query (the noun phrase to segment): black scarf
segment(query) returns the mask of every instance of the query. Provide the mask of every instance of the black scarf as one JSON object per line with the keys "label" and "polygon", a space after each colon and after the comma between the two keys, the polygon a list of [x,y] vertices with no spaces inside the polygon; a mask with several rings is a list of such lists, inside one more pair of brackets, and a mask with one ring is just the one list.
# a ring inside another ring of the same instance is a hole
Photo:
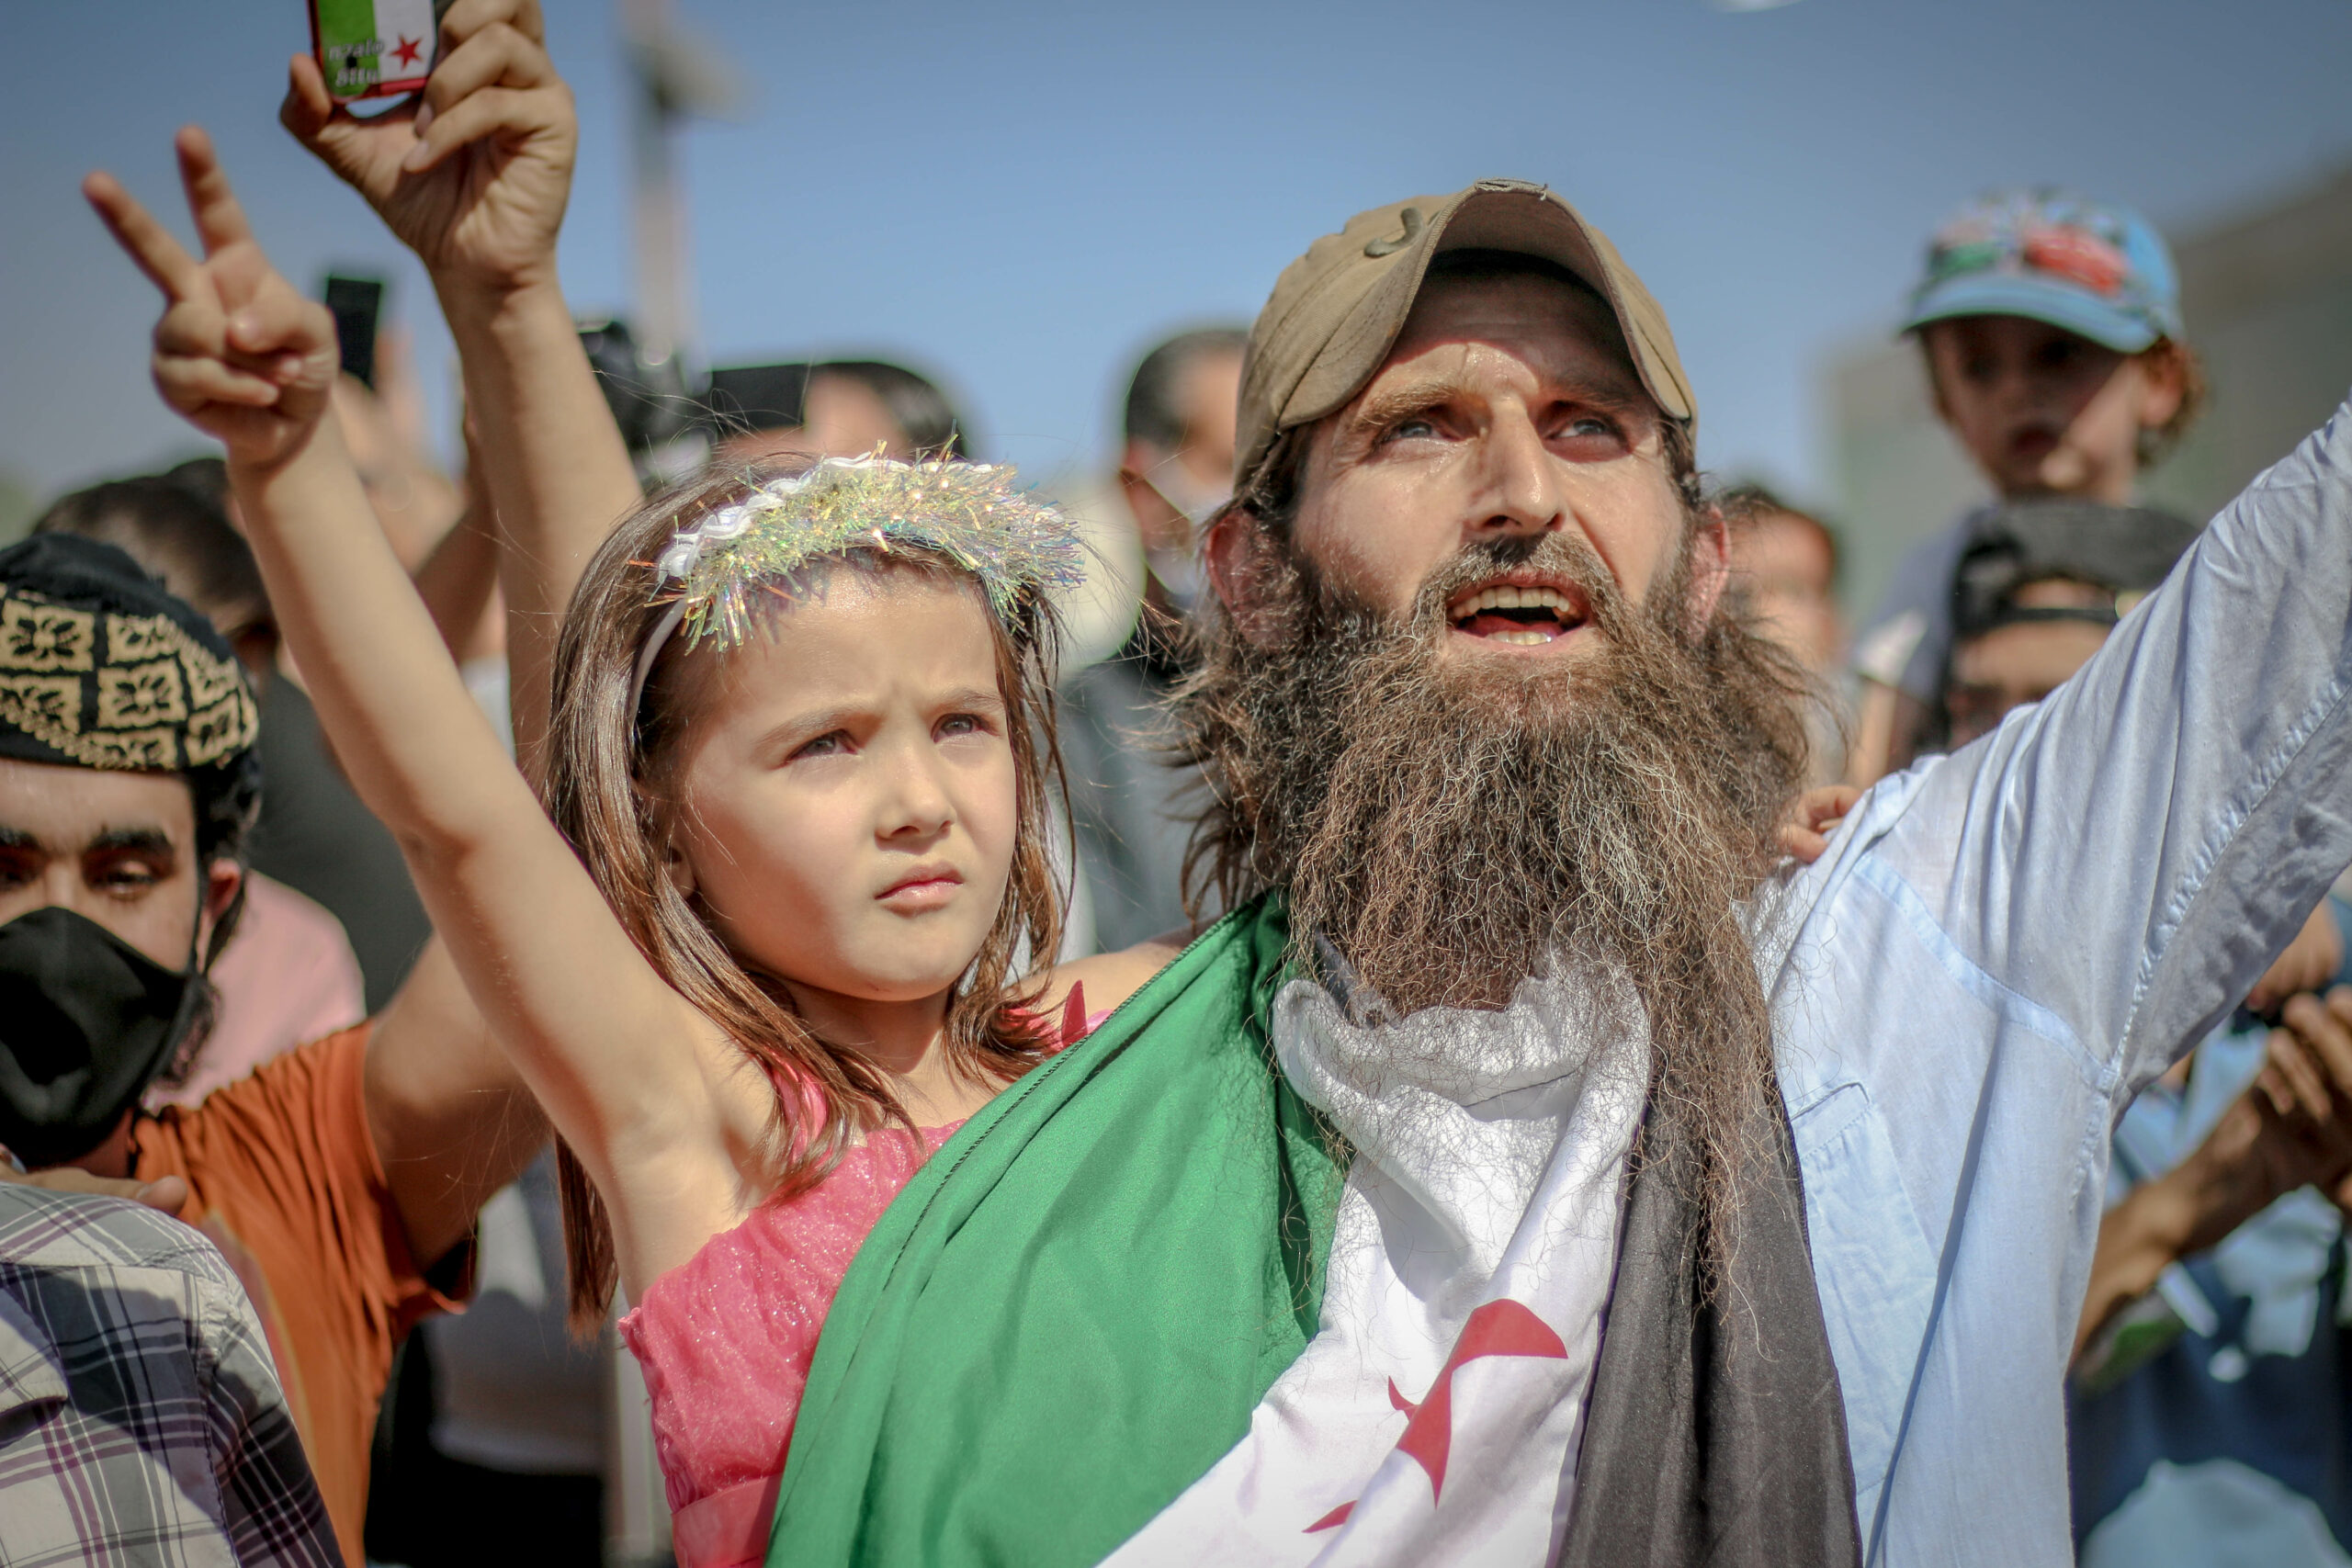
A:
{"label": "black scarf", "polygon": [[1724,1280],[1703,1291],[1693,1203],[1698,1155],[1667,1101],[1655,1098],[1634,1151],[1616,1274],[1582,1438],[1574,1511],[1559,1562],[1576,1568],[1855,1568],[1861,1557],[1842,1396],[1829,1349],[1804,1227],[1803,1190],[1785,1109],[1775,1091],[1758,1141],[1771,1157],[1750,1161],[1737,1244]]}

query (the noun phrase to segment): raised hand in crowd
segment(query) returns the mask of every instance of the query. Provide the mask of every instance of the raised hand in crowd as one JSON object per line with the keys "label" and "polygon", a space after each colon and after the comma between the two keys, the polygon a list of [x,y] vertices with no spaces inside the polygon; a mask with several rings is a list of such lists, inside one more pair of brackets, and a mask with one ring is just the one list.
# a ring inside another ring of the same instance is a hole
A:
{"label": "raised hand in crowd", "polygon": [[[281,479],[307,456],[352,506],[356,540],[400,570],[326,415],[338,357],[332,318],[322,305],[305,299],[271,267],[254,237],[204,131],[188,127],[175,140],[181,175],[206,258],[199,263],[108,175],[92,175],[85,191],[120,244],[166,297],[153,359],[156,384],[170,406],[223,443],[243,499]],[[436,1259],[469,1233],[481,1202],[514,1176],[545,1139],[544,1122],[503,1057],[492,1047],[457,974],[438,942],[429,945],[398,996],[377,1020],[365,1068],[370,1131],[417,1257]],[[393,602],[431,624],[412,593]],[[281,622],[300,612],[280,605]]]}
{"label": "raised hand in crowd", "polygon": [[2229,1107],[2198,1149],[2177,1168],[2133,1189],[2107,1216],[2101,1227],[2075,1347],[2077,1358],[2113,1314],[2154,1287],[2158,1275],[2174,1261],[2211,1248],[2277,1199],[2307,1185],[2327,1192],[2340,1207],[2352,1206],[2352,987],[2337,987],[2324,998],[2305,992],[2290,998],[2267,1042],[2266,1061],[2254,1084]]}
{"label": "raised hand in crowd", "polygon": [[578,136],[571,94],[545,53],[542,18],[536,0],[458,0],[441,18],[441,53],[424,92],[383,114],[363,119],[333,101],[315,59],[308,52],[293,55],[280,119],[293,135],[368,200],[400,240],[420,256],[446,298],[453,286],[496,293],[554,281],[555,243],[569,195]]}
{"label": "raised hand in crowd", "polygon": [[627,451],[579,342],[557,279],[556,243],[570,189],[577,132],[572,97],[548,58],[537,0],[458,0],[441,19],[441,57],[419,99],[368,120],[334,103],[311,56],[294,56],[280,119],[297,139],[362,195],[427,267],[460,355],[481,488],[496,517],[517,753],[533,774],[548,709],[554,630],[588,557],[640,493]]}
{"label": "raised hand in crowd", "polygon": [[180,171],[205,257],[198,262],[108,174],[92,174],[84,193],[126,252],[164,295],[165,310],[154,332],[153,379],[165,403],[225,446],[232,468],[271,469],[306,447],[326,412],[339,363],[334,321],[324,307],[303,297],[272,268],[253,236],[204,132],[191,126],[175,139]]}

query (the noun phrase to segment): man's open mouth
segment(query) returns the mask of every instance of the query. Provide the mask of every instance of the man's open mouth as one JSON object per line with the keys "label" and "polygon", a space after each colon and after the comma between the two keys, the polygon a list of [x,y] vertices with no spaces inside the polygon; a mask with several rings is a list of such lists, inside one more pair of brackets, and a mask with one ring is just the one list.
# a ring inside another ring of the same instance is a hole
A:
{"label": "man's open mouth", "polygon": [[1505,579],[1474,586],[1458,594],[1446,609],[1452,628],[1465,635],[1511,646],[1537,646],[1551,643],[1587,625],[1590,609],[1584,592],[1574,584],[1555,580],[1519,581]]}

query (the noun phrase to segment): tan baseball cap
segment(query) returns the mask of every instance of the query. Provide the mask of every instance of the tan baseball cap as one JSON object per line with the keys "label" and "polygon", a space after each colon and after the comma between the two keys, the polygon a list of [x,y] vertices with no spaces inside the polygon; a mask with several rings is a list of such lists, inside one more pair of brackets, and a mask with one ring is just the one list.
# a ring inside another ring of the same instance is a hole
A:
{"label": "tan baseball cap", "polygon": [[1537,256],[1564,266],[1611,303],[1645,389],[1668,417],[1695,424],[1696,406],[1661,308],[1603,234],[1550,188],[1520,180],[1485,179],[1452,195],[1414,197],[1357,214],[1339,232],[1319,238],[1283,271],[1250,335],[1239,400],[1236,482],[1244,484],[1283,430],[1321,418],[1348,404],[1378,371],[1407,319],[1432,258],[1444,250],[1490,249]]}

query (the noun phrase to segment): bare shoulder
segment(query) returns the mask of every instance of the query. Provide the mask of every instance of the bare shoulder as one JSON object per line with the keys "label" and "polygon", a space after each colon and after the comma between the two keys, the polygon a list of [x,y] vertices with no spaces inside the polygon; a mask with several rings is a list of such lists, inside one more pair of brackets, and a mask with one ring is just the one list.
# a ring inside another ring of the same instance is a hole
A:
{"label": "bare shoulder", "polygon": [[1181,931],[1145,942],[1120,951],[1097,954],[1055,966],[1051,972],[1043,1001],[1044,1007],[1056,1010],[1064,1007],[1073,986],[1083,986],[1085,1006],[1090,1015],[1101,1014],[1121,1004],[1182,953],[1185,936]]}

